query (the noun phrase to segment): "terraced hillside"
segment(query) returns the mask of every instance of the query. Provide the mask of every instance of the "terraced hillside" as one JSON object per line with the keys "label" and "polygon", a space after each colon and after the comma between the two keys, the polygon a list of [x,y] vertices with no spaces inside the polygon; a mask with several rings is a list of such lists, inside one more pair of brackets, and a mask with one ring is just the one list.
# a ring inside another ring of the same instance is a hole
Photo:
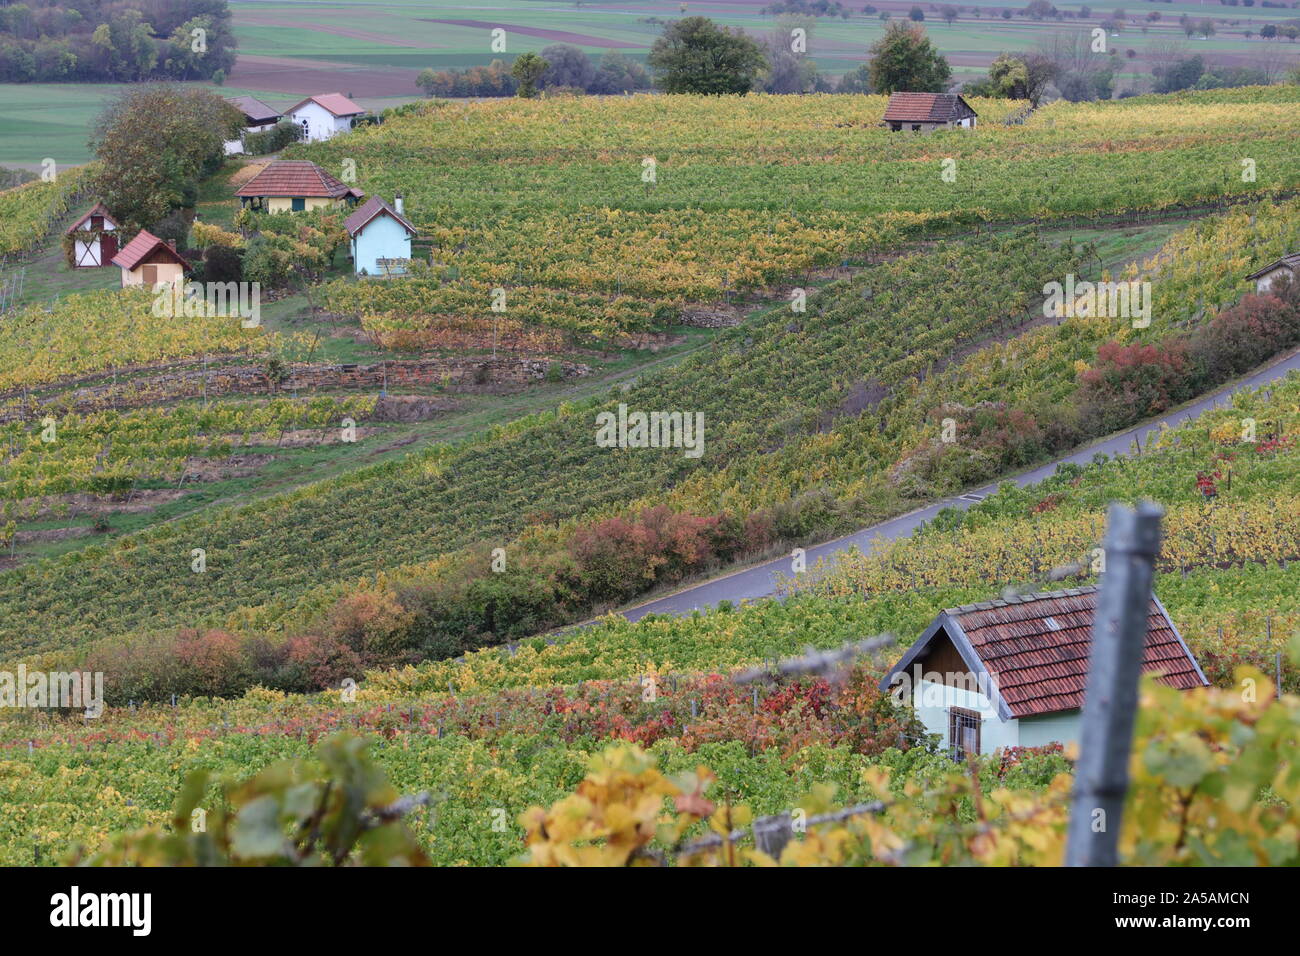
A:
{"label": "terraced hillside", "polygon": [[[1284,423],[1294,433],[1300,382],[1295,376],[1172,431],[1158,448],[1064,472],[1039,486],[1004,493],[875,559],[848,561],[829,577],[813,572],[790,599],[681,618],[653,617],[633,624],[613,618],[563,636],[475,652],[464,660],[367,675],[353,701],[337,692],[304,697],[256,689],[237,699],[199,699],[109,710],[97,722],[51,718],[9,722],[0,730],[3,863],[30,863],[35,852],[48,861],[74,842],[94,847],[111,832],[164,820],[179,780],[196,767],[235,777],[280,758],[307,755],[322,738],[342,728],[376,737],[375,758],[401,789],[415,791],[436,781],[442,795],[437,809],[414,832],[434,862],[446,864],[505,863],[521,851],[521,829],[512,821],[531,805],[552,803],[580,783],[590,757],[615,741],[635,741],[649,748],[667,773],[708,765],[718,774],[717,789],[765,814],[789,806],[817,782],[837,785],[836,800],[845,804],[871,795],[864,769],[892,768],[898,789],[907,781],[939,786],[947,758],[926,754],[912,725],[880,703],[869,666],[842,685],[803,681],[764,687],[754,694],[713,676],[813,648],[834,648],[872,633],[893,632],[905,647],[940,609],[987,598],[1003,585],[1043,586],[1042,569],[1055,562],[1086,557],[1097,540],[1097,520],[1106,500],[1158,495],[1175,513],[1198,512],[1201,520],[1175,518],[1155,589],[1216,684],[1231,685],[1233,666],[1251,662],[1270,674],[1274,652],[1300,624],[1295,605],[1297,529],[1291,499],[1300,460],[1295,441],[1246,443],[1235,438],[1241,418]],[[1050,752],[982,770],[986,787],[1018,786],[1041,792],[1067,762]],[[1195,473],[1204,463],[1230,454],[1236,465],[1233,485],[1210,502],[1196,489]],[[1291,542],[1285,553],[1248,553],[1237,536],[1217,542],[1186,533],[1206,520],[1261,541]],[[1283,682],[1294,693],[1299,672],[1288,662]],[[1029,535],[1037,540],[1031,563],[1020,546]],[[656,680],[656,699],[645,699],[647,674]],[[1272,514],[1271,526],[1256,526],[1259,513]],[[489,825],[503,809],[507,826]]]}

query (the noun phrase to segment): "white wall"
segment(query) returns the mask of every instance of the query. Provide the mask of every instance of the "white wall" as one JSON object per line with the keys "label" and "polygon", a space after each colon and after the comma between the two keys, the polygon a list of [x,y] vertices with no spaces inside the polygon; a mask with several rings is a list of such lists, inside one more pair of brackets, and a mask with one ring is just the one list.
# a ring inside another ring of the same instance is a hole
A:
{"label": "white wall", "polygon": [[1019,722],[1020,747],[1035,747],[1057,742],[1064,744],[1077,742],[1080,728],[1080,711],[1073,710],[1029,718],[1022,718]]}
{"label": "white wall", "polygon": [[[352,241],[352,250],[355,272],[359,273],[364,269],[368,275],[385,275],[385,271],[376,261],[381,258],[392,259],[411,259],[411,237],[404,227],[386,213],[381,213],[369,222]],[[389,275],[399,270],[390,270]]]}
{"label": "white wall", "polygon": [[[78,267],[104,266],[100,238],[97,236],[90,240],[74,239],[73,262]],[[78,231],[92,231],[92,218],[87,218],[85,222],[79,227]],[[115,232],[115,227],[105,219],[103,226],[104,231]]]}
{"label": "white wall", "polygon": [[1274,281],[1284,275],[1290,275],[1295,279],[1295,274],[1288,268],[1284,266],[1280,266],[1255,280],[1257,281],[1257,294],[1265,294],[1270,291]]}
{"label": "white wall", "polygon": [[348,131],[351,127],[351,118],[343,118],[337,117],[315,102],[309,102],[288,116],[296,124],[301,127],[306,123],[304,141],[316,141],[328,139],[340,132]]}
{"label": "white wall", "polygon": [[979,692],[921,680],[914,690],[913,705],[919,718],[925,725],[928,732],[940,735],[942,747],[949,747],[948,730],[950,708],[957,707],[979,712],[981,716],[980,743],[982,753],[991,753],[997,749],[1019,745],[1018,720],[1002,721],[987,696]]}

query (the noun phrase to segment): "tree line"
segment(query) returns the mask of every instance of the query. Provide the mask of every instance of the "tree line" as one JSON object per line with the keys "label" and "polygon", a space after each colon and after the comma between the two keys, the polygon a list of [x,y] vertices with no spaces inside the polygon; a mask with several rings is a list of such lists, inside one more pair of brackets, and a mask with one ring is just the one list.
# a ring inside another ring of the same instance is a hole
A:
{"label": "tree line", "polygon": [[[542,93],[618,94],[655,88],[667,93],[742,94],[753,91],[772,93],[847,93],[944,92],[954,87],[951,66],[924,32],[924,11],[916,5],[906,20],[889,21],[884,35],[868,49],[866,61],[836,80],[820,73],[806,50],[815,21],[808,17],[780,16],[769,35],[757,37],[697,15],[667,23],[646,57],[648,69],[627,55],[610,51],[596,64],[581,50],[568,44],[553,44],[542,51],[463,70],[424,70],[416,81],[428,96],[532,96]],[[959,87],[967,95],[1027,99],[1034,103],[1063,98],[1074,102],[1136,95],[1137,89],[1116,90],[1117,80],[1137,51],[1096,50],[1092,31],[1072,30],[1053,33],[1028,52],[999,54],[985,76]],[[1270,84],[1282,80],[1290,62],[1277,43],[1262,43],[1251,66],[1215,65],[1203,55],[1193,55],[1179,38],[1150,43],[1151,87],[1156,92]],[[1059,13],[1047,0],[1033,0],[1023,12],[1024,16],[1050,18]],[[1121,29],[1127,13],[1117,9],[1101,24],[1109,33]],[[951,24],[960,8],[945,5],[939,12]],[[1092,13],[1086,6],[1076,16],[1086,20]]]}
{"label": "tree line", "polygon": [[127,82],[151,79],[213,79],[220,84],[235,62],[235,42],[226,0],[29,0],[0,7],[0,82],[116,81]]}

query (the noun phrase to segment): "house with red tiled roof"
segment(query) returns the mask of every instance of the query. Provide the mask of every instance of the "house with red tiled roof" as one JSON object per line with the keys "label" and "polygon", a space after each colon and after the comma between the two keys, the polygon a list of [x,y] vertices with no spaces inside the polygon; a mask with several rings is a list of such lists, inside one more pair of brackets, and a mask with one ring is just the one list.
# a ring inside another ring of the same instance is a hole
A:
{"label": "house with red tiled roof", "polygon": [[[967,605],[943,611],[885,677],[879,686],[915,709],[918,717],[956,758],[1008,748],[1077,742],[1098,596],[1097,587],[1085,587]],[[1160,601],[1151,596],[1142,669],[1162,683],[1184,690],[1208,685],[1208,681]]]}
{"label": "house with red tiled roof", "polygon": [[329,93],[310,96],[289,109],[285,115],[303,129],[302,140],[308,142],[328,139],[339,133],[349,131],[367,111],[341,93]]}
{"label": "house with red tiled roof", "polygon": [[66,231],[71,243],[70,262],[74,268],[92,268],[106,266],[116,254],[118,248],[116,232],[120,226],[102,202],[96,202],[94,206],[77,219]]}
{"label": "house with red tiled roof", "polygon": [[945,127],[976,128],[977,114],[961,95],[953,93],[928,93],[898,92],[891,94],[882,122],[893,131],[904,130],[926,132]]}
{"label": "house with red tiled roof", "polygon": [[350,204],[365,196],[361,190],[346,185],[312,162],[303,160],[283,160],[272,162],[241,186],[236,192],[241,201],[241,205],[269,212],[307,211],[321,208],[334,208],[345,203]]}
{"label": "house with red tiled roof", "polygon": [[112,264],[121,268],[122,287],[142,286],[148,289],[153,289],[162,284],[178,285],[184,282],[184,273],[191,268],[189,262],[177,252],[173,241],[161,239],[142,229],[112,260]]}

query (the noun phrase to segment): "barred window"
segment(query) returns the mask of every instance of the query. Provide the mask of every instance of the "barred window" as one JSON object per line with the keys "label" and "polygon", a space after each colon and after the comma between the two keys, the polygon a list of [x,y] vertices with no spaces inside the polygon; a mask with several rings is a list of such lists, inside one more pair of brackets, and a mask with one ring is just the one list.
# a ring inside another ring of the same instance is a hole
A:
{"label": "barred window", "polygon": [[949,748],[954,760],[963,761],[970,755],[978,755],[980,751],[980,732],[981,718],[978,712],[953,706],[949,711]]}

